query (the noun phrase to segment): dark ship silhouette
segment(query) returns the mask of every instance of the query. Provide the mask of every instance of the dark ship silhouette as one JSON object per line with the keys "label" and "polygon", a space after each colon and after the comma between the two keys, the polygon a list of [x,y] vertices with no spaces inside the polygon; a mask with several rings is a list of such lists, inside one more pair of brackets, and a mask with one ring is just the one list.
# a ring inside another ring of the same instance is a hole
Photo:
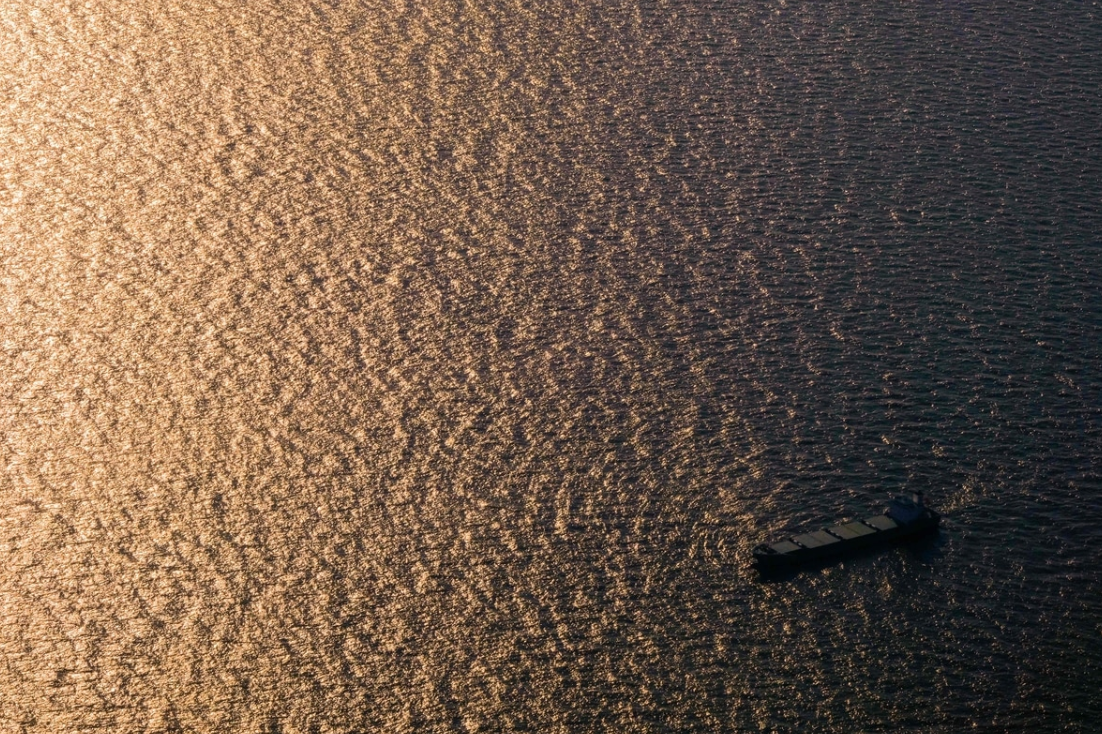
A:
{"label": "dark ship silhouette", "polygon": [[797,568],[810,563],[839,557],[853,552],[920,536],[937,529],[941,515],[925,505],[922,492],[916,492],[911,498],[899,497],[892,499],[883,514],[846,523],[756,546],[753,550],[753,557],[756,567],[763,572]]}

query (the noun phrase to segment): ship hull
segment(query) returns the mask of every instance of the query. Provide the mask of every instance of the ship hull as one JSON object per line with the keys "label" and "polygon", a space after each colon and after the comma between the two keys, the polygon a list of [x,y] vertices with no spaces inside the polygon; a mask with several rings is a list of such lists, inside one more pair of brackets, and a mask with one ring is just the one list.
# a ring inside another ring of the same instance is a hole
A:
{"label": "ship hull", "polygon": [[[874,517],[786,540],[776,544],[759,546],[753,553],[755,566],[763,572],[793,569],[827,560],[832,560],[866,550],[877,548],[920,537],[935,531],[940,524],[940,514],[926,508],[922,515],[906,523],[884,523],[885,516]],[[833,531],[841,535],[850,535],[842,531],[855,526],[860,530],[867,526],[870,530],[854,537],[843,537],[831,536],[829,542],[813,547],[806,547],[797,542],[805,538],[808,545],[817,536],[825,537]],[[876,528],[875,524],[886,525],[891,524],[895,527]],[[785,552],[777,552],[776,548],[786,546]]]}

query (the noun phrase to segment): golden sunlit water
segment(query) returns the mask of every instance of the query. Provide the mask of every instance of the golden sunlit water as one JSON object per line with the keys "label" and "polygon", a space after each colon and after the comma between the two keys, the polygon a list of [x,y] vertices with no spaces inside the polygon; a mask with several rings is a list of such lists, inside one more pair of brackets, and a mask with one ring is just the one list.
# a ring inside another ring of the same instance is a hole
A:
{"label": "golden sunlit water", "polygon": [[[1102,28],[1095,3],[835,3],[627,0],[527,3],[505,0],[4,0],[0,15],[0,732],[334,732],[1093,731],[1102,717],[1102,376],[1102,131]],[[750,548],[764,539],[869,513],[893,492],[920,488],[946,517],[937,537],[764,584],[748,566]]]}

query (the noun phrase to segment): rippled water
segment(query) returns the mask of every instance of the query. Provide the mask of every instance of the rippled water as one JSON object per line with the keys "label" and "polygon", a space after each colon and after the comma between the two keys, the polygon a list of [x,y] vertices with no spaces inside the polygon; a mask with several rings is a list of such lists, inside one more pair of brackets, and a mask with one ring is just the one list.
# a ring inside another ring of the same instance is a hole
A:
{"label": "rippled water", "polygon": [[[0,323],[0,732],[827,731],[1095,731],[1102,718],[1102,129],[1102,21],[1095,3],[645,1],[581,2],[260,0],[6,0],[0,8],[0,239],[3,317]],[[768,537],[872,511],[892,492],[922,487],[947,517],[938,538],[763,584],[747,566],[750,546]]]}

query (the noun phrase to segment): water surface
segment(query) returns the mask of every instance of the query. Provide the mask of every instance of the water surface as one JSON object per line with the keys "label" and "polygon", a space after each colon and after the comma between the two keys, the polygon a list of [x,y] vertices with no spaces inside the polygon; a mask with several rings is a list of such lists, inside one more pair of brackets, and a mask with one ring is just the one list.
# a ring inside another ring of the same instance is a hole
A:
{"label": "water surface", "polygon": [[[1102,363],[1102,24],[1090,3],[815,3],[720,0],[519,3],[107,0],[88,3],[9,0],[0,9],[0,303],[0,551],[0,732],[715,731],[1089,731],[1101,719]],[[922,488],[947,519],[938,538],[765,584],[747,566],[750,548],[762,539],[873,512],[891,492]]]}

